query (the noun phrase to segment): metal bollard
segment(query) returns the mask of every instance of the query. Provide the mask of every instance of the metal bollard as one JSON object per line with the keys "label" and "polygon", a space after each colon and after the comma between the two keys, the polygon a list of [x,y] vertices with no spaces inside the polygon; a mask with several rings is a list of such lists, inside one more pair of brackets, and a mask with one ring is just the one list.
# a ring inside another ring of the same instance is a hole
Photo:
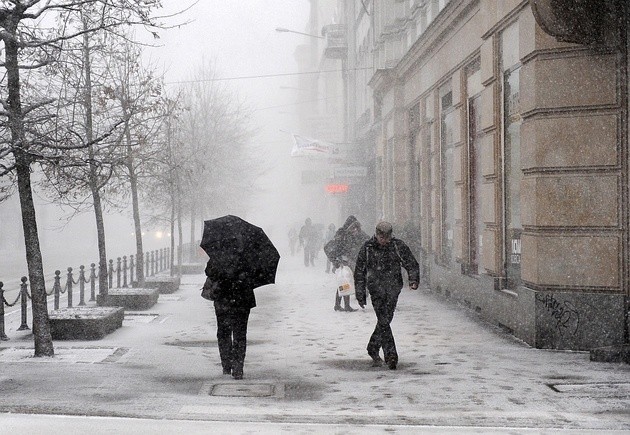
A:
{"label": "metal bollard", "polygon": [[7,335],[5,333],[5,310],[4,306],[5,302],[4,299],[4,295],[3,282],[0,282],[0,340],[4,341],[8,341],[9,339]]}
{"label": "metal bollard", "polygon": [[66,285],[68,296],[68,308],[72,308],[73,306],[73,293],[72,289],[73,285],[73,278],[72,271],[73,271],[72,267],[68,267],[67,270],[68,271],[67,276],[67,280]]}
{"label": "metal bollard", "polygon": [[111,259],[109,260],[108,277],[108,286],[110,289],[113,288],[113,260]]}
{"label": "metal bollard", "polygon": [[118,257],[117,260],[117,267],[116,271],[117,281],[117,288],[120,288],[121,284],[121,257]]}
{"label": "metal bollard", "polygon": [[20,293],[21,299],[21,326],[16,330],[20,331],[25,330],[29,330],[27,322],[27,312],[28,296],[28,292],[27,277],[23,276],[21,279]]}
{"label": "metal bollard", "polygon": [[168,251],[167,256],[167,266],[169,270],[169,274],[172,278],[175,274],[175,270],[173,262],[173,256],[175,249],[173,248]]}
{"label": "metal bollard", "polygon": [[80,264],[79,281],[80,297],[79,306],[83,306],[86,305],[85,300],[85,281],[86,283],[85,276],[85,266]]}
{"label": "metal bollard", "polygon": [[128,287],[127,278],[127,272],[128,268],[127,261],[127,256],[123,256],[123,287],[126,288]]}
{"label": "metal bollard", "polygon": [[54,297],[54,308],[55,310],[59,309],[60,301],[61,286],[60,281],[60,271],[56,269],[55,274],[53,287]]}
{"label": "metal bollard", "polygon": [[95,292],[96,278],[97,280],[95,268],[96,267],[95,263],[91,263],[90,282],[90,301],[95,301]]}
{"label": "metal bollard", "polygon": [[130,255],[130,264],[129,268],[130,272],[130,282],[133,287],[134,277],[134,270],[135,268],[134,255]]}
{"label": "metal bollard", "polygon": [[146,253],[145,254],[145,278],[149,276],[149,268],[150,264],[149,259],[150,259],[149,252],[148,252]]}

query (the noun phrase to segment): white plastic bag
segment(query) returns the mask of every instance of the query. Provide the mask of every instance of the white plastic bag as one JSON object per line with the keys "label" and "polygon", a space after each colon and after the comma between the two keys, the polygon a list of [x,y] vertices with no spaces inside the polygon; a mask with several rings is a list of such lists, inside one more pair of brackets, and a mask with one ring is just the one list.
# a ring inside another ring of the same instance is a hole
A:
{"label": "white plastic bag", "polygon": [[336,270],[335,273],[337,280],[339,296],[347,296],[355,294],[355,289],[352,270],[348,266],[344,265]]}

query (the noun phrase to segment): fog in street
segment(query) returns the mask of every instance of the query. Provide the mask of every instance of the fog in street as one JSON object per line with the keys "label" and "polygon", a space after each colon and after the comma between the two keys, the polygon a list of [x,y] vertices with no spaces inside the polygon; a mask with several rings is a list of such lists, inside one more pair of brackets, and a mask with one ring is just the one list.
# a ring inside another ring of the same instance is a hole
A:
{"label": "fog in street", "polygon": [[628,432],[630,421],[630,0],[78,0],[0,0],[0,423],[35,430],[60,416],[58,428],[72,434],[101,417],[102,431],[115,427],[123,433],[186,421],[180,430],[212,431],[229,422],[242,431],[321,433],[495,432],[499,433]]}
{"label": "fog in street", "polygon": [[[163,21],[176,27],[159,30],[159,40],[142,28],[136,29],[137,39],[143,42],[143,63],[164,76],[165,92],[172,93],[194,80],[195,73],[205,62],[215,69],[216,84],[235,94],[252,112],[250,128],[256,131],[248,142],[247,148],[259,171],[252,185],[252,195],[244,196],[238,191],[232,192],[233,200],[214,215],[203,216],[208,219],[224,214],[238,214],[264,228],[282,249],[287,246],[286,235],[289,223],[301,223],[309,216],[322,223],[339,218],[332,207],[321,207],[321,197],[309,198],[310,192],[300,189],[300,167],[309,163],[290,157],[292,133],[296,133],[296,71],[295,51],[297,45],[309,43],[309,37],[293,33],[279,33],[274,29],[282,27],[303,31],[308,18],[309,4],[305,1],[257,0],[231,1],[167,2],[158,15],[167,17]],[[94,216],[91,210],[75,215],[68,209],[52,203],[36,185],[35,193],[39,231],[45,274],[49,276],[55,270],[98,262]],[[1,204],[3,243],[0,280],[14,281],[27,273],[17,194]],[[135,253],[131,207],[124,210],[106,210],[105,222],[108,259]],[[169,225],[150,227],[144,221],[143,240],[145,251],[169,247]],[[184,244],[191,240],[188,221],[184,225]],[[201,239],[201,227],[197,222],[197,238]]]}

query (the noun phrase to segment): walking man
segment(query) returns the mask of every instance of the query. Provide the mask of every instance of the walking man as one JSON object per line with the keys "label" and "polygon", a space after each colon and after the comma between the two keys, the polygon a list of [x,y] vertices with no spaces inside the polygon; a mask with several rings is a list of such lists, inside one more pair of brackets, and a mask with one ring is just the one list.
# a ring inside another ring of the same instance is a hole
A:
{"label": "walking man", "polygon": [[304,250],[304,263],[306,267],[314,266],[314,262],[315,254],[317,250],[317,231],[310,218],[307,218],[299,233],[299,241],[300,245]]}
{"label": "walking man", "polygon": [[418,288],[419,276],[419,265],[408,246],[401,240],[392,236],[392,224],[382,221],[376,227],[375,235],[364,244],[359,252],[354,273],[356,297],[359,304],[363,309],[366,303],[367,292],[369,292],[377,319],[377,323],[367,346],[367,351],[373,362],[373,366],[382,366],[383,360],[379,355],[382,347],[385,362],[391,370],[395,370],[398,362],[398,356],[390,324],[393,318],[399,295],[403,286],[401,267],[405,268],[409,276],[409,287],[414,290]]}

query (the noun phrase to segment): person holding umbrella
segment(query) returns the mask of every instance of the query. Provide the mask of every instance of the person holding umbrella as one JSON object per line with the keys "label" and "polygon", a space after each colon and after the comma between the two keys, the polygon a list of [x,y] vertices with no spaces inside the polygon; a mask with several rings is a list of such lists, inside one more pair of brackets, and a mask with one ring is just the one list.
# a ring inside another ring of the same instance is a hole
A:
{"label": "person holding umbrella", "polygon": [[217,339],[223,374],[231,374],[235,380],[243,379],[243,372],[246,349],[246,337],[250,310],[256,306],[254,288],[275,282],[275,276],[280,255],[262,229],[234,216],[230,215],[204,222],[204,231],[201,246],[209,257],[205,272],[207,278],[201,296],[213,301],[217,324]]}

